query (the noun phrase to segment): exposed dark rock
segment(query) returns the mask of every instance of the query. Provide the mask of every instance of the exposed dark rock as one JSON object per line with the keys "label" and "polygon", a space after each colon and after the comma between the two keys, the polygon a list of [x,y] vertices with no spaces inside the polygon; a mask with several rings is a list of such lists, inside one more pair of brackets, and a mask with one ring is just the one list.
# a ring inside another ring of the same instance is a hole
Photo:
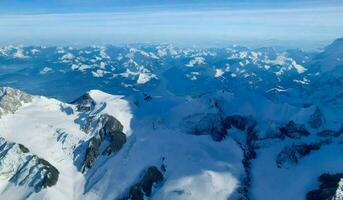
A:
{"label": "exposed dark rock", "polygon": [[67,106],[62,104],[60,104],[60,110],[68,115],[72,115],[74,112],[71,106]]}
{"label": "exposed dark rock", "polygon": [[106,114],[103,114],[100,119],[100,123],[102,124],[102,128],[100,129],[99,134],[102,140],[102,141],[106,140],[110,142],[110,143],[106,148],[103,154],[105,153],[108,155],[112,153],[112,152],[116,152],[120,150],[126,142],[126,135],[121,131],[123,131],[123,127],[122,125],[117,119],[110,115]]}
{"label": "exposed dark rock", "polygon": [[310,117],[308,121],[308,125],[309,124],[311,128],[315,129],[319,128],[325,123],[325,119],[320,109],[318,108],[320,107],[316,107],[315,111],[314,112]]}
{"label": "exposed dark rock", "polygon": [[254,143],[257,138],[256,123],[254,120],[249,126],[246,131],[246,135],[247,133],[245,144],[238,143],[243,151],[244,155],[242,162],[244,169],[245,175],[243,179],[243,182],[239,189],[239,194],[240,192],[241,196],[238,200],[246,200],[250,199],[249,196],[249,189],[251,185],[251,161],[256,158],[257,155],[255,149],[255,145]]}
{"label": "exposed dark rock", "polygon": [[215,113],[198,113],[200,114],[195,114],[188,117],[184,119],[184,125],[189,130],[187,130],[190,134],[197,135],[211,135],[212,139],[216,141],[220,141],[224,139],[227,134],[227,130],[221,116]]}
{"label": "exposed dark rock", "polygon": [[82,143],[75,149],[74,154],[74,163],[83,173],[88,168],[90,168],[100,155],[109,155],[120,150],[126,142],[126,136],[123,132],[123,126],[117,119],[110,115],[106,114],[101,114],[101,111],[106,107],[106,103],[100,103],[96,108],[96,103],[88,93],[87,93],[70,103],[76,104],[78,111],[82,112],[77,120],[74,121],[80,125],[81,129],[88,134],[92,135],[92,137],[86,141]]}
{"label": "exposed dark rock", "polygon": [[322,140],[322,141],[310,143],[311,144],[301,143],[294,143],[290,146],[287,146],[283,148],[281,152],[277,155],[276,160],[277,167],[280,168],[284,166],[286,164],[290,164],[294,163],[295,164],[299,162],[299,159],[309,154],[313,151],[319,150],[321,147],[323,145],[331,143],[331,140]]}
{"label": "exposed dark rock", "polygon": [[304,125],[298,125],[292,120],[291,120],[284,126],[279,128],[280,132],[284,135],[290,138],[299,138],[303,136],[307,136],[310,135],[310,132],[307,131]]}
{"label": "exposed dark rock", "polygon": [[140,103],[139,100],[135,100],[134,103],[134,104],[136,107],[140,107]]}
{"label": "exposed dark rock", "polygon": [[254,125],[254,121],[246,117],[238,115],[234,115],[226,117],[222,116],[221,112],[217,113],[200,113],[196,114],[186,117],[183,121],[184,125],[182,125],[187,127],[189,133],[195,135],[210,135],[216,141],[221,141],[225,138],[228,133],[227,130],[233,127],[238,129],[242,131],[246,130],[249,126]]}
{"label": "exposed dark rock", "polygon": [[163,173],[166,172],[167,169],[165,163],[164,164],[165,160],[165,157],[161,157],[163,158],[161,159],[162,163],[160,167],[160,168]]}
{"label": "exposed dark rock", "polygon": [[24,103],[26,103],[31,102],[33,97],[30,95],[20,90],[15,89],[8,87],[0,87],[0,119],[3,114],[8,114],[16,112],[23,104]]}
{"label": "exposed dark rock", "polygon": [[18,145],[20,149],[23,153],[29,153],[29,149],[24,146],[25,145],[19,144]]}
{"label": "exposed dark rock", "polygon": [[314,190],[307,193],[306,199],[309,200],[342,200],[343,196],[341,196],[343,187],[343,173],[338,173],[340,174],[323,174],[319,176],[318,181],[321,182],[319,189]]}
{"label": "exposed dark rock", "polygon": [[317,133],[318,136],[323,137],[339,137],[343,132],[343,125],[339,130],[335,131],[328,129],[323,130]]}
{"label": "exposed dark rock", "polygon": [[[101,139],[96,137],[92,137],[89,141],[87,151],[86,149],[86,153],[84,163],[84,168],[90,168],[99,155],[99,150],[101,142]],[[84,172],[84,169],[83,170]]]}
{"label": "exposed dark rock", "polygon": [[42,184],[44,188],[50,187],[56,184],[58,180],[59,175],[59,171],[52,165],[47,161],[43,159],[38,158],[38,163],[42,165],[42,169],[46,170],[46,173],[43,179],[43,180]]}
{"label": "exposed dark rock", "polygon": [[285,162],[290,162],[297,163],[298,161],[297,153],[295,148],[290,147],[286,146],[288,147],[284,147],[282,151],[277,155],[276,162],[278,168],[281,168]]}
{"label": "exposed dark rock", "polygon": [[126,197],[120,198],[123,200],[130,200],[128,199],[135,200],[144,200],[146,196],[147,197],[150,197],[152,193],[152,190],[155,184],[159,184],[163,182],[164,178],[163,174],[161,173],[157,167],[153,166],[151,166],[145,171],[143,176],[138,183],[137,183],[130,187],[129,192],[129,193]]}
{"label": "exposed dark rock", "polygon": [[331,137],[336,135],[336,131],[330,130],[328,129],[324,129],[326,130],[323,130],[317,133],[318,136],[323,137]]}
{"label": "exposed dark rock", "polygon": [[279,130],[266,130],[265,135],[259,137],[259,140],[275,139],[283,139],[285,138],[285,134],[284,136]]}
{"label": "exposed dark rock", "polygon": [[153,98],[149,95],[145,93],[143,93],[144,97],[144,101],[151,101],[152,99]]}
{"label": "exposed dark rock", "polygon": [[117,119],[112,116],[107,114],[102,114],[100,118],[98,124],[99,122],[102,126],[99,132],[99,133],[101,137],[105,137],[112,134],[113,132],[118,131],[123,131],[123,126]]}
{"label": "exposed dark rock", "polygon": [[229,116],[225,118],[225,126],[229,128],[234,127],[238,129],[243,131],[244,130],[245,130],[249,121],[247,117],[245,117],[238,115],[231,115],[233,116]]}
{"label": "exposed dark rock", "polygon": [[126,135],[120,131],[113,131],[115,132],[111,132],[110,139],[109,137],[110,144],[108,145],[103,153],[104,154],[109,155],[113,152],[116,152],[120,150],[126,142]]}
{"label": "exposed dark rock", "polygon": [[123,126],[117,119],[110,115],[106,114],[102,114],[98,119],[92,119],[88,126],[92,128],[88,128],[94,135],[88,142],[87,148],[82,168],[82,171],[85,171],[86,168],[90,168],[95,161],[99,155],[109,155],[120,150],[126,142],[126,136],[123,132]]}
{"label": "exposed dark rock", "polygon": [[[240,142],[240,140],[236,141],[241,148],[244,154],[244,159],[243,157],[242,163],[244,167],[245,173],[242,184],[239,189],[240,196],[240,200],[244,200],[249,199],[249,190],[251,182],[251,176],[250,172],[251,162],[252,159],[256,158],[255,141],[257,140],[256,121],[248,117],[237,115],[223,117],[223,113],[215,100],[213,102],[214,107],[218,108],[219,112],[216,114],[206,114],[206,117],[200,114],[192,117],[192,120],[184,120],[189,124],[195,124],[193,123],[188,123],[196,121],[197,127],[192,129],[194,131],[193,134],[198,135],[211,134],[211,135],[215,141],[220,141],[225,138],[228,133],[228,129],[235,128],[245,132],[245,140]],[[201,120],[195,120],[199,118]]]}
{"label": "exposed dark rock", "polygon": [[77,104],[77,110],[80,112],[87,112],[93,109],[96,104],[95,102],[88,93],[85,94],[75,100],[70,103],[75,104]]}
{"label": "exposed dark rock", "polygon": [[28,187],[32,188],[32,192],[38,192],[45,188],[54,186],[57,182],[59,177],[59,171],[51,164],[47,161],[31,153],[29,149],[23,145],[11,142],[6,141],[5,139],[0,137],[0,159],[1,163],[11,163],[9,167],[11,168],[10,170],[4,166],[0,168],[0,178],[11,182],[16,185],[20,186],[24,185]]}

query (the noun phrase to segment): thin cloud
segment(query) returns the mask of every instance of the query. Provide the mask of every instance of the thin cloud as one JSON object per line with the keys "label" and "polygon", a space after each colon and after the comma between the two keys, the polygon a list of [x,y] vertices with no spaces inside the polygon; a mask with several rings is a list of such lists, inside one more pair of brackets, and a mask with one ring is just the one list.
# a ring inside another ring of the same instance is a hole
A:
{"label": "thin cloud", "polygon": [[90,41],[95,42],[106,42],[110,43],[121,42],[174,42],[203,42],[220,41],[269,40],[273,39],[284,40],[311,40],[315,41],[331,40],[336,37],[340,37],[343,32],[343,24],[339,22],[343,17],[343,6],[320,8],[316,6],[301,8],[275,8],[239,9],[239,10],[220,8],[208,10],[202,9],[193,10],[181,9],[151,9],[109,12],[60,13],[38,14],[0,14],[0,42],[5,43],[9,41],[25,43],[33,43],[40,40],[47,42],[71,43],[76,42],[86,43]]}

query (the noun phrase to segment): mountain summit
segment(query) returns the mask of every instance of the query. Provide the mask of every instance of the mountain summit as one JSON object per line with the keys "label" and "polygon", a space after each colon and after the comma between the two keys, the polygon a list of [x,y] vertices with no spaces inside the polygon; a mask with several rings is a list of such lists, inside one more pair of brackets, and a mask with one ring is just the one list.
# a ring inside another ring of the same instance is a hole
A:
{"label": "mountain summit", "polygon": [[[1,110],[11,110],[3,113],[0,120],[0,178],[0,197],[8,199],[139,199],[238,199],[242,198],[273,199],[282,191],[283,195],[278,199],[315,199],[316,194],[329,198],[339,199],[341,194],[340,182],[343,178],[340,173],[342,168],[341,147],[343,127],[336,123],[328,109],[319,106],[299,107],[273,102],[261,95],[249,93],[234,93],[222,91],[205,94],[196,98],[166,97],[141,95],[121,96],[108,94],[98,90],[89,91],[70,104],[46,97],[30,95],[11,88],[2,88],[3,93],[0,99]],[[19,105],[16,101],[8,104],[8,99],[21,99],[27,101]],[[317,178],[323,186],[317,187]],[[325,191],[330,184],[330,193]],[[323,174],[323,169],[331,174]],[[164,108],[159,110],[153,108]]]}

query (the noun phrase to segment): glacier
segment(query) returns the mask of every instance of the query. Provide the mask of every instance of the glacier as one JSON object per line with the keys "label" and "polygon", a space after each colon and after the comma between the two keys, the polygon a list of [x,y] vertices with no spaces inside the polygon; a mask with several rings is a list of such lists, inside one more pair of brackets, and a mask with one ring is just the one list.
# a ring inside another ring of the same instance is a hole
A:
{"label": "glacier", "polygon": [[273,47],[253,49],[237,46],[225,48],[183,48],[170,45],[131,45],[123,46],[57,47],[9,46],[0,48],[0,199],[7,199],[159,199],[300,199],[342,199],[343,139],[342,90],[343,82],[343,39],[338,39],[321,51],[309,52],[297,49],[290,50]]}

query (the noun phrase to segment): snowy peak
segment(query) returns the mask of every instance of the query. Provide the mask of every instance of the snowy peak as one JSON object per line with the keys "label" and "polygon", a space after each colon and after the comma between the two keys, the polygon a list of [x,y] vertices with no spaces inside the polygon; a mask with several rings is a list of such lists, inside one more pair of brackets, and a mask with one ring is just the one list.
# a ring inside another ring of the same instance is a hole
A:
{"label": "snowy peak", "polygon": [[29,102],[32,101],[32,96],[31,96],[26,93],[19,90],[7,87],[1,87],[0,90],[0,119],[2,115],[10,113],[14,113],[20,107],[24,104]]}
{"label": "snowy peak", "polygon": [[[110,95],[97,90],[90,91],[73,102],[75,105],[64,103],[54,99],[29,95],[19,90],[8,88],[2,88],[0,102],[4,111],[0,122],[1,135],[0,142],[0,175],[4,181],[0,181],[0,196],[12,198],[13,191],[20,190],[15,198],[19,197],[37,199],[51,199],[70,198],[74,196],[82,196],[82,192],[74,194],[75,187],[83,187],[86,177],[91,175],[87,171],[93,168],[93,164],[98,165],[120,151],[126,143],[127,136],[130,132],[130,113],[124,113],[129,110],[128,103],[119,96]],[[121,122],[111,114],[115,115],[124,120]]]}
{"label": "snowy peak", "polygon": [[107,114],[112,116],[119,120],[122,123],[123,127],[123,131],[126,135],[130,135],[131,133],[131,125],[130,125],[132,117],[132,110],[130,106],[130,102],[123,97],[125,96],[119,95],[113,95],[103,92],[99,90],[92,90],[87,93],[91,99],[93,99],[94,103],[96,104],[96,108],[95,109],[97,113],[102,114]]}
{"label": "snowy peak", "polygon": [[[295,170],[308,165],[315,166],[317,161],[323,154],[327,155],[317,169],[312,169],[309,177],[302,177],[309,183],[293,185],[292,191],[301,190],[304,197],[308,191],[317,189],[311,185],[322,172],[322,168],[338,173],[340,168],[340,159],[333,156],[340,152],[339,143],[342,138],[343,128],[333,127],[331,117],[322,106],[299,107],[270,101],[262,95],[245,91],[240,93],[221,91],[205,94],[195,97],[157,96],[145,94],[126,97],[106,93],[99,90],[91,90],[69,104],[53,99],[42,97],[32,97],[31,101],[20,107],[14,112],[4,114],[0,120],[1,137],[0,150],[0,176],[7,177],[0,182],[0,188],[11,188],[0,193],[1,197],[11,197],[12,191],[17,191],[18,196],[29,196],[29,199],[68,199],[72,197],[91,200],[104,199],[232,199],[255,197],[262,200],[266,195],[260,192],[272,186],[279,191],[286,193],[288,189],[282,184],[261,176],[268,172],[273,173],[275,180],[288,180],[289,175],[302,176],[301,171]],[[12,88],[7,94],[15,99],[23,95],[20,91],[14,92]],[[334,161],[338,166],[330,166]],[[288,199],[292,197],[286,195],[283,199]]]}
{"label": "snowy peak", "polygon": [[[52,165],[47,161],[31,153],[30,150],[23,145],[6,141],[4,138],[0,137],[0,176],[2,180],[6,180],[12,184],[19,187],[25,187],[29,188],[26,193],[22,198],[29,196],[33,192],[39,192],[45,188],[54,186],[57,183],[59,175],[59,171]],[[6,189],[2,188],[2,192],[6,194]]]}
{"label": "snowy peak", "polygon": [[343,38],[338,38],[340,39],[337,39],[328,46],[326,47],[324,51],[317,56],[315,57],[314,61],[318,62],[320,66],[322,71],[325,72],[331,71],[337,68],[338,66],[339,70],[342,66],[343,64]]}
{"label": "snowy peak", "polygon": [[124,132],[128,135],[130,134],[130,121],[132,117],[131,111],[130,104],[127,100],[125,100],[123,96],[119,95],[112,95],[99,90],[90,90],[90,91],[81,96],[75,100],[71,102],[71,103],[76,105],[79,112],[86,112],[91,116],[95,115],[108,114],[116,118],[123,123],[124,129],[123,127]]}
{"label": "snowy peak", "polygon": [[336,52],[341,53],[342,53],[343,49],[343,38],[339,38],[337,39],[330,44],[330,45],[325,48],[325,51],[327,54]]}
{"label": "snowy peak", "polygon": [[[0,88],[0,199],[16,199],[20,198],[57,200],[62,199],[83,199],[87,200],[110,199],[175,199],[179,200],[212,199],[261,199],[301,200],[308,196],[329,195],[329,199],[342,196],[342,155],[343,131],[343,73],[336,61],[340,54],[342,39],[339,39],[322,52],[307,53],[297,49],[287,51],[274,48],[251,49],[242,47],[220,48],[176,48],[169,45],[135,45],[124,47],[104,47],[94,46],[81,48],[69,47],[33,48],[27,47],[4,49],[0,55],[5,67],[0,69],[4,74],[0,79],[0,84],[16,86],[43,96],[33,96],[12,88]],[[322,72],[319,68],[333,66],[332,70]],[[9,63],[19,67],[8,68]],[[77,98],[73,95],[84,94]],[[67,103],[56,99],[64,99]]]}

